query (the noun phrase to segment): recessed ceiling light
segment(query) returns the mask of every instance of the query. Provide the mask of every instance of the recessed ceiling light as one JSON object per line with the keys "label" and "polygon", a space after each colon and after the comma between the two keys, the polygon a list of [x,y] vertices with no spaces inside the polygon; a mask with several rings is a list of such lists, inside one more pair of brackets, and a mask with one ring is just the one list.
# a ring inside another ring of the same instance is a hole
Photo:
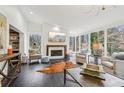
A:
{"label": "recessed ceiling light", "polygon": [[53,30],[58,31],[60,31],[60,28],[57,26],[56,25],[53,29]]}
{"label": "recessed ceiling light", "polygon": [[73,34],[73,32],[71,31],[68,32],[71,34]]}
{"label": "recessed ceiling light", "polygon": [[30,12],[31,16],[33,13],[34,12]]}

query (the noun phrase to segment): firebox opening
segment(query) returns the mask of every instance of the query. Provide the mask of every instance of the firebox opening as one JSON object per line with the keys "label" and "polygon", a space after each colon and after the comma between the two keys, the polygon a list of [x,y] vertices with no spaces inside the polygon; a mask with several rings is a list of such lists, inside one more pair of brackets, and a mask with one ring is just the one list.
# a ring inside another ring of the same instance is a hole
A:
{"label": "firebox opening", "polygon": [[51,56],[62,56],[62,50],[51,50]]}

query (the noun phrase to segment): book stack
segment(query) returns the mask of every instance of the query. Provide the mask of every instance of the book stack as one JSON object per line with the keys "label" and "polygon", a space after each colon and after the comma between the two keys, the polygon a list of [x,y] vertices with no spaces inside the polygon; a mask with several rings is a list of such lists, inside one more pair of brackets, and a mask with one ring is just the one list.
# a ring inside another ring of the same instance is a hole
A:
{"label": "book stack", "polygon": [[88,75],[93,77],[98,78],[102,80],[106,80],[105,79],[103,76],[103,74],[105,74],[104,70],[103,69],[102,65],[89,64],[85,64],[80,68],[82,69],[80,73],[80,74],[84,75]]}

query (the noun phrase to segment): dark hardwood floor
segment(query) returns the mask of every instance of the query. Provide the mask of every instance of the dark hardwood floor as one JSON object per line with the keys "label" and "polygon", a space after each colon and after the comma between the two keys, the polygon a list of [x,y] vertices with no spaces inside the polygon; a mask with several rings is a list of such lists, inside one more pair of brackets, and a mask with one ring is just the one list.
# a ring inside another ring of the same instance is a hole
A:
{"label": "dark hardwood floor", "polygon": [[[70,80],[70,82],[68,79],[66,85],[64,85],[64,74],[62,73],[50,74],[46,74],[35,72],[38,70],[44,68],[50,64],[44,64],[40,63],[42,64],[36,63],[35,63],[28,65],[26,64],[22,65],[22,70],[18,78],[17,77],[11,85],[11,87],[79,87],[79,85],[74,82]],[[75,56],[74,58],[72,54],[71,59],[75,64],[76,60],[75,62]]]}
{"label": "dark hardwood floor", "polygon": [[[15,79],[11,85],[11,87],[78,87],[80,86],[76,83],[72,81],[74,80],[68,76],[69,80],[68,79],[66,85],[64,85],[64,74],[62,73],[50,74],[46,74],[35,72],[38,70],[46,67],[50,64],[46,64],[35,62],[36,63],[32,63],[29,65],[26,64],[22,65],[22,69],[21,73],[20,73],[18,78]],[[74,63],[76,63],[76,60],[75,55],[71,55],[71,56],[70,60]],[[105,71],[113,75],[111,72],[113,71],[107,70],[105,67],[104,69]],[[113,76],[117,76],[117,77],[119,76],[115,75]]]}
{"label": "dark hardwood floor", "polygon": [[70,81],[67,81],[67,84],[64,86],[64,77],[63,73],[49,74],[45,74],[36,72],[36,70],[42,69],[43,68],[49,65],[45,64],[42,64],[36,63],[37,64],[33,64],[27,65],[28,64],[22,65],[22,70],[18,78],[17,77],[11,85],[11,87],[77,87],[79,86],[74,82]]}

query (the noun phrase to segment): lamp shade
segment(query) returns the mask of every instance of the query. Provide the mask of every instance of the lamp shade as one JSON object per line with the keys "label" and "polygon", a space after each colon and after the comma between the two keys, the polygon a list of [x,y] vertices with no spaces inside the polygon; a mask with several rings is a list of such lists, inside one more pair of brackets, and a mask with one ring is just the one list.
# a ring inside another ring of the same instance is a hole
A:
{"label": "lamp shade", "polygon": [[100,47],[99,43],[93,43],[93,49],[99,49]]}

